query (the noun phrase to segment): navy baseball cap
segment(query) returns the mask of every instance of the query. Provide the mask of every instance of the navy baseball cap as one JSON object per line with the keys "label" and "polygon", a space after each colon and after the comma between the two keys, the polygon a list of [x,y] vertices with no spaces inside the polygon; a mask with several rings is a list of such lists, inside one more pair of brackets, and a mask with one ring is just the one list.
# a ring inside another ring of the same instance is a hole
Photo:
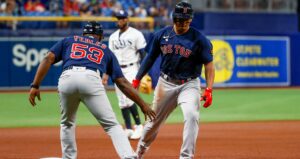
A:
{"label": "navy baseball cap", "polygon": [[128,13],[126,11],[122,10],[121,10],[117,12],[115,16],[119,19],[127,18],[128,17]]}

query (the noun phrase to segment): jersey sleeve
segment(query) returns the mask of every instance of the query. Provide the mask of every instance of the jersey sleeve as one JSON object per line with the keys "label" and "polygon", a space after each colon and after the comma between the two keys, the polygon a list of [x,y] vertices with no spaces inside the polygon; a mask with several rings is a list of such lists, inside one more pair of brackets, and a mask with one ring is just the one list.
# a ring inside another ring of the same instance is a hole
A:
{"label": "jersey sleeve", "polygon": [[140,32],[138,32],[136,42],[136,49],[138,50],[142,49],[146,47],[146,41],[143,34]]}
{"label": "jersey sleeve", "polygon": [[51,47],[49,51],[50,51],[55,54],[55,60],[54,64],[55,63],[59,62],[62,58],[63,49],[64,47],[64,43],[65,39],[63,39],[59,41]]}
{"label": "jersey sleeve", "polygon": [[136,76],[136,79],[140,80],[151,68],[157,58],[160,54],[161,53],[159,40],[160,36],[160,34],[155,34],[148,44],[146,48],[146,50],[148,53],[144,59],[143,60],[140,68]]}
{"label": "jersey sleeve", "polygon": [[204,37],[201,41],[202,45],[200,46],[202,46],[200,55],[201,57],[200,56],[202,63],[204,63],[205,64],[210,62],[213,61],[213,48],[212,44],[209,39],[208,39]]}
{"label": "jersey sleeve", "polygon": [[124,76],[121,69],[117,59],[113,53],[109,50],[108,52],[109,58],[109,62],[107,63],[106,70],[106,74],[107,74],[111,77],[114,82],[115,80],[115,79],[119,78],[124,77]]}

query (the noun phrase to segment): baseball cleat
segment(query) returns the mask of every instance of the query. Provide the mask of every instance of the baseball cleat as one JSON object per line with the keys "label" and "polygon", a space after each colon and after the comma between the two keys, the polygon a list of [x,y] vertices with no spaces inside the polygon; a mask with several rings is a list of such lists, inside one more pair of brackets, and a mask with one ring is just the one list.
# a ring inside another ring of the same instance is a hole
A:
{"label": "baseball cleat", "polygon": [[133,136],[134,131],[131,129],[126,129],[124,130],[125,132],[127,137],[130,138],[131,138],[132,134]]}
{"label": "baseball cleat", "polygon": [[130,138],[131,139],[139,139],[141,137],[143,129],[143,125],[139,124],[141,125],[135,125],[135,128],[133,133]]}

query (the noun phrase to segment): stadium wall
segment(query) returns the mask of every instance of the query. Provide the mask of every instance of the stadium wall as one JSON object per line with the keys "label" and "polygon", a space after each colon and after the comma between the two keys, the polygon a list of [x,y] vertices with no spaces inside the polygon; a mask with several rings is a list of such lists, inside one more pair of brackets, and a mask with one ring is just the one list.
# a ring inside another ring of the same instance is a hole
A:
{"label": "stadium wall", "polygon": [[[196,27],[209,37],[213,42],[216,47],[220,50],[224,47],[233,51],[224,52],[218,57],[220,64],[223,64],[217,76],[219,77],[216,82],[216,86],[220,87],[235,86],[300,86],[300,64],[298,60],[300,57],[299,51],[300,35],[297,30],[297,17],[293,14],[244,14],[222,13],[196,13],[194,20],[192,25]],[[58,40],[68,35],[80,34],[81,30],[71,29],[67,30],[30,30],[16,31],[0,30],[0,48],[2,56],[0,66],[0,70],[2,73],[0,80],[0,89],[23,88],[27,88],[32,80],[38,65],[49,48]],[[61,71],[61,62],[52,68],[41,85],[53,87],[57,85],[57,81]],[[153,85],[156,84],[159,73],[159,59],[149,73],[153,78]],[[254,59],[254,65],[244,66],[241,62],[237,68],[237,59]],[[144,32],[147,39],[150,39],[152,33]],[[105,43],[111,31],[106,32]],[[247,74],[239,73],[242,69]],[[232,57],[224,60],[222,57]],[[205,82],[201,76],[202,83]]]}

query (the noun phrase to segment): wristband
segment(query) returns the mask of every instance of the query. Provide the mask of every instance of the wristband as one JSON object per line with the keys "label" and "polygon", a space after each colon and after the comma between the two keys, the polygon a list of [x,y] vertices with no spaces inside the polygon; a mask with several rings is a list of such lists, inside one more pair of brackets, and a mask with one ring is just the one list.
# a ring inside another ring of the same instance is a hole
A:
{"label": "wristband", "polygon": [[30,86],[30,88],[32,88],[39,89],[39,85],[36,85],[32,83]]}

